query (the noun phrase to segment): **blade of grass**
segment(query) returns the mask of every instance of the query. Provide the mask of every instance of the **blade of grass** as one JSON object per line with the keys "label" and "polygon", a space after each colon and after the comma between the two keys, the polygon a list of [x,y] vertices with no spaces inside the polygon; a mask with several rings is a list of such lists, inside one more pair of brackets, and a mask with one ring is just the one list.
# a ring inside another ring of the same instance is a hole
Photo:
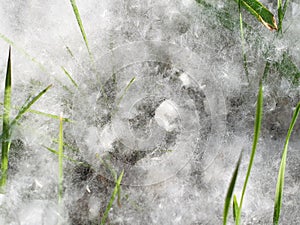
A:
{"label": "blade of grass", "polygon": [[[117,174],[116,172],[110,164],[97,153],[96,156],[96,158],[98,158],[103,166],[107,168],[113,176],[115,182],[117,182],[118,176],[117,178]],[[117,203],[120,208],[121,206],[120,200],[121,194],[121,189],[118,190],[118,194]]]}
{"label": "blade of grass", "polygon": [[62,69],[67,76],[75,87],[78,88],[78,85],[67,70],[62,66],[61,67]]}
{"label": "blade of grass", "polygon": [[232,177],[230,183],[226,196],[225,201],[223,215],[223,225],[225,225],[227,224],[227,220],[229,209],[230,204],[231,200],[235,185],[239,169],[242,157],[242,152],[241,152],[238,160]]}
{"label": "blade of grass", "polygon": [[96,154],[96,158],[100,160],[101,164],[103,164],[103,166],[107,168],[113,176],[115,182],[117,182],[118,176],[117,178],[117,174],[116,172],[110,164],[97,153]]}
{"label": "blade of grass", "polygon": [[[67,144],[64,140],[64,144],[63,142],[64,146],[64,148],[68,148],[69,149],[73,152],[79,152],[79,149],[74,147],[69,144]],[[57,139],[53,139],[54,144],[55,143],[59,143],[59,140]]]}
{"label": "blade of grass", "polygon": [[[67,156],[64,154],[63,153],[63,158],[69,160],[71,162],[75,163],[79,165],[84,165],[82,166],[90,167],[90,165],[86,163],[79,161]],[[46,146],[41,146],[43,147],[50,152],[55,154],[58,155],[59,155],[59,152],[58,151],[53,149]]]}
{"label": "blade of grass", "polygon": [[126,94],[128,90],[135,80],[137,78],[133,77],[129,82],[124,89],[122,94],[121,95],[116,101],[116,105],[114,111],[112,113],[112,117],[117,113],[119,104],[120,104],[122,100]]}
{"label": "blade of grass", "polygon": [[289,0],[286,0],[283,6],[282,5],[282,0],[278,0],[277,4],[278,18],[278,33],[281,33],[282,35],[282,25],[283,21],[286,11]]}
{"label": "blade of grass", "polygon": [[124,97],[128,90],[135,80],[137,78],[133,77],[126,86],[124,90],[122,95],[120,96],[116,102],[117,107],[118,106]]}
{"label": "blade of grass", "polygon": [[[44,115],[42,116],[48,117],[54,119],[58,119],[59,121],[60,116],[48,113],[42,112],[37,110],[29,109],[28,112],[31,113],[39,115]],[[75,122],[73,121],[68,118],[65,118],[64,116],[63,121],[66,122],[71,122],[69,123]],[[15,109],[20,110],[20,107],[13,106],[12,108]],[[3,103],[0,103],[0,105],[3,105]],[[2,115],[0,115],[0,118],[2,118]]]}
{"label": "blade of grass", "polygon": [[73,10],[74,13],[78,24],[83,38],[87,49],[91,59],[93,59],[92,53],[91,53],[88,42],[86,34],[84,28],[80,15],[77,5],[75,0],[70,0]]}
{"label": "blade of grass", "polygon": [[289,140],[295,124],[299,114],[300,110],[300,102],[299,102],[294,112],[286,138],[286,140],[284,146],[282,157],[278,174],[276,189],[275,196],[274,210],[273,219],[273,225],[277,225],[279,221],[280,213],[282,202],[283,191],[284,185],[284,179],[286,164],[287,155]]}
{"label": "blade of grass", "polygon": [[238,204],[236,195],[234,195],[233,200],[233,217],[235,222],[236,220],[236,215],[237,217],[239,207]]}
{"label": "blade of grass", "polygon": [[40,92],[35,96],[33,98],[29,98],[25,103],[20,109],[17,115],[12,122],[11,121],[10,127],[12,127],[17,124],[17,123],[24,114],[28,111],[29,111],[30,107],[41,97],[53,86],[51,85],[50,85],[45,88],[45,89]]}
{"label": "blade of grass", "polygon": [[266,27],[270,30],[276,30],[278,29],[274,15],[260,2],[256,0],[234,0],[238,3],[241,1],[241,5],[249,12],[254,16]]}
{"label": "blade of grass", "polygon": [[8,168],[9,152],[11,141],[10,123],[10,119],[11,99],[11,46],[9,49],[9,53],[7,65],[7,69],[5,81],[4,99],[4,103],[3,122],[3,130],[2,147],[1,168],[0,191],[4,193],[7,179],[7,172]]}
{"label": "blade of grass", "polygon": [[243,64],[246,76],[248,83],[250,82],[249,77],[248,67],[247,62],[247,57],[245,51],[245,40],[244,36],[243,21],[241,9],[241,0],[239,0],[239,14],[240,28],[241,42],[242,48]]}
{"label": "blade of grass", "polygon": [[109,202],[107,206],[103,216],[101,220],[100,225],[104,225],[106,222],[106,220],[108,216],[108,214],[111,208],[115,198],[120,188],[120,185],[124,174],[124,170],[123,170],[118,178],[118,180],[117,181],[114,189]]}
{"label": "blade of grass", "polygon": [[53,75],[53,74],[49,72],[45,66],[34,57],[30,55],[27,51],[20,47],[16,44],[10,39],[4,35],[5,34],[0,33],[0,39],[4,40],[7,43],[19,52],[21,53],[27,58],[38,66],[40,70],[53,78],[62,86],[63,86],[63,83],[58,79],[54,76]]}
{"label": "blade of grass", "polygon": [[[28,112],[33,113],[38,115],[42,115],[46,117],[48,117],[54,119],[60,119],[60,116],[56,115],[43,112],[37,110],[29,109]],[[68,118],[65,118],[64,116],[63,121],[66,122],[75,122],[73,121]]]}
{"label": "blade of grass", "polygon": [[58,186],[58,203],[60,207],[62,203],[63,191],[63,117],[61,113],[60,117],[59,130],[59,135],[58,152],[58,171],[59,171],[58,175],[59,179]]}
{"label": "blade of grass", "polygon": [[6,135],[11,135],[12,130],[13,128],[19,121],[26,112],[29,111],[30,107],[51,88],[52,85],[50,85],[47,87],[39,93],[39,94],[32,98],[29,98],[23,105],[20,109],[16,117],[12,120],[7,128],[3,129],[3,131],[1,135],[0,134],[0,139],[1,141],[6,140]]}
{"label": "blade of grass", "polygon": [[260,132],[262,116],[263,106],[263,96],[262,81],[260,81],[259,88],[259,90],[257,100],[256,114],[255,123],[254,133],[252,149],[249,163],[242,191],[242,193],[240,201],[239,208],[238,212],[236,216],[236,224],[240,224],[240,219],[244,197],[246,190],[252,167],[256,151],[258,141]]}
{"label": "blade of grass", "polygon": [[46,68],[32,56],[22,48],[18,46],[10,39],[4,35],[5,34],[0,33],[0,38],[3,40],[15,49],[17,50],[25,56],[31,61],[37,64],[39,67],[43,72],[47,72]]}
{"label": "blade of grass", "polygon": [[74,58],[74,55],[70,48],[67,46],[66,45],[66,49],[68,53],[69,53],[72,58]]}

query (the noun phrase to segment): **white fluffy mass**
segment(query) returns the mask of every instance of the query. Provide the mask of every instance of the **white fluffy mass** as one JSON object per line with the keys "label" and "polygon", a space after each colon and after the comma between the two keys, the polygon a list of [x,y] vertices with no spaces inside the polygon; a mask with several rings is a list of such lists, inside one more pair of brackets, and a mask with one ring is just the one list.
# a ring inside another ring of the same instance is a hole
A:
{"label": "white fluffy mass", "polygon": [[[235,193],[240,196],[251,152],[258,82],[264,71],[266,61],[272,62],[269,74],[264,80],[264,111],[260,139],[244,201],[242,219],[242,224],[271,224],[277,175],[285,138],[295,106],[300,99],[298,80],[300,76],[300,47],[299,2],[290,0],[285,18],[283,37],[278,37],[275,32],[270,32],[251,15],[243,11],[245,35],[244,51],[247,56],[249,74],[247,79],[244,68],[240,35],[237,4],[233,1],[216,0],[212,1],[176,0],[80,0],[76,1],[88,42],[90,54],[85,44],[70,1],[0,0],[0,99],[3,99],[4,82],[9,44],[12,48],[12,118],[28,97],[34,95],[50,84],[52,88],[33,105],[31,112],[27,112],[14,129],[10,154],[8,181],[5,194],[0,194],[0,225],[48,225],[57,224],[78,225],[99,224],[114,188],[116,176],[125,170],[120,199],[116,199],[108,215],[109,224],[166,224],[211,225],[222,224],[224,201],[228,186],[240,152],[244,152],[236,187]],[[289,146],[282,208],[280,224],[296,225],[300,223],[300,179],[299,122],[297,122]],[[58,205],[58,156],[54,153],[58,148],[59,121],[56,117],[61,114],[70,120],[64,122],[64,185],[62,205]],[[263,3],[276,13],[276,4],[266,0]],[[230,211],[229,224],[234,224]]]}

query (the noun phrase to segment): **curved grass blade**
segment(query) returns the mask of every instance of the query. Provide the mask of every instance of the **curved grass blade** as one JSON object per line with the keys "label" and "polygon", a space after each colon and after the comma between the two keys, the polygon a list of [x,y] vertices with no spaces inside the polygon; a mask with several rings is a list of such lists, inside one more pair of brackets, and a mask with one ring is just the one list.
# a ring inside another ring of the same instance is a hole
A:
{"label": "curved grass blade", "polygon": [[223,225],[225,225],[227,224],[227,220],[229,209],[230,204],[231,200],[235,185],[239,169],[242,157],[242,152],[241,152],[237,163],[232,177],[230,183],[226,196],[225,201],[223,215]]}
{"label": "curved grass blade", "polygon": [[240,218],[242,210],[243,201],[251,171],[252,168],[255,155],[258,141],[260,132],[262,116],[263,106],[263,96],[262,81],[260,81],[259,88],[259,90],[257,100],[256,114],[255,123],[254,134],[252,148],[250,159],[247,171],[246,176],[243,187],[240,201],[239,208],[238,212],[236,216],[236,224],[240,224]]}
{"label": "curved grass blade", "polygon": [[73,10],[74,13],[78,24],[83,38],[87,49],[89,54],[91,58],[92,59],[93,59],[92,54],[90,50],[86,34],[84,28],[79,12],[77,5],[75,0],[70,0]]}
{"label": "curved grass blade", "polygon": [[[260,2],[256,0],[241,0],[241,5],[249,12],[254,16],[265,26],[270,30],[278,30],[278,29],[274,15]],[[239,3],[240,0],[234,0],[238,3]]]}
{"label": "curved grass blade", "polygon": [[284,185],[284,179],[286,163],[288,146],[290,137],[297,119],[300,111],[300,102],[299,102],[294,112],[290,125],[286,138],[281,161],[278,175],[276,188],[275,197],[274,209],[273,220],[273,225],[277,225],[279,221],[280,213],[282,202],[283,191]]}
{"label": "curved grass blade", "polygon": [[108,216],[108,214],[111,208],[115,198],[119,191],[121,182],[124,174],[124,170],[123,170],[118,178],[118,180],[117,181],[111,197],[109,202],[104,213],[103,217],[102,217],[100,225],[104,225]]}
{"label": "curved grass blade", "polygon": [[4,100],[4,109],[2,121],[3,121],[2,145],[1,167],[1,168],[0,191],[4,193],[7,179],[7,173],[8,167],[9,153],[11,141],[10,119],[11,99],[11,46],[9,49],[9,53],[7,65],[7,69],[5,81]]}

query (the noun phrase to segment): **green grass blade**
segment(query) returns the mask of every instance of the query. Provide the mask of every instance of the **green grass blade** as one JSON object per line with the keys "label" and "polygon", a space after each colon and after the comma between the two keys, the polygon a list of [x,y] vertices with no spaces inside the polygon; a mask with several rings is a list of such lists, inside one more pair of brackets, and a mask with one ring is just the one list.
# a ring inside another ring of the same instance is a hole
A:
{"label": "green grass blade", "polygon": [[10,135],[10,132],[11,134],[13,128],[19,121],[26,112],[29,111],[30,107],[41,97],[53,86],[51,85],[50,85],[47,87],[34,97],[30,99],[27,100],[20,109],[16,117],[12,120],[7,128],[3,129],[1,136],[0,134],[0,141],[7,140],[6,135]]}
{"label": "green grass blade", "polygon": [[21,53],[31,61],[37,64],[41,70],[48,73],[46,69],[40,62],[35,59],[36,58],[32,56],[22,48],[18,46],[10,39],[6,36],[4,34],[0,33],[0,38],[3,40],[15,49],[19,51]]}
{"label": "green grass blade", "polygon": [[[103,166],[104,166],[109,170],[113,177],[115,182],[117,182],[118,176],[117,178],[117,174],[116,172],[113,168],[105,159],[101,158],[99,154],[96,154],[96,158],[98,158]],[[118,190],[118,194],[117,203],[120,208],[121,206],[120,200],[121,196],[121,189]]]}
{"label": "green grass blade", "polygon": [[[44,116],[50,118],[54,119],[58,119],[59,121],[60,117],[61,116],[56,115],[43,112],[37,110],[29,109],[28,108],[28,112],[33,113],[35,114]],[[65,118],[64,116],[63,121],[66,122],[75,122],[73,121],[68,118]]]}
{"label": "green grass blade", "polygon": [[236,195],[234,195],[233,200],[233,216],[235,222],[236,220],[236,219],[238,212],[239,208]]}
{"label": "green grass blade", "polygon": [[5,184],[6,186],[7,176],[8,164],[9,156],[9,152],[11,141],[10,119],[11,99],[11,48],[9,48],[9,53],[7,65],[7,69],[5,81],[4,100],[4,109],[3,116],[2,121],[3,119],[2,146],[1,168],[0,191],[4,193]]}
{"label": "green grass blade", "polygon": [[72,77],[68,71],[62,66],[61,67],[62,69],[67,76],[75,87],[78,88],[78,84],[76,82]]}
{"label": "green grass blade", "polygon": [[122,94],[118,99],[116,105],[118,106],[126,94],[128,90],[135,80],[137,78],[133,77],[126,86]]}
{"label": "green grass blade", "polygon": [[34,97],[27,100],[25,103],[20,109],[17,115],[13,121],[11,123],[11,127],[15,125],[26,112],[29,111],[30,107],[41,97],[53,86],[51,85],[48,86],[38,94]]}
{"label": "green grass blade", "polygon": [[61,114],[60,118],[59,129],[59,135],[58,152],[58,171],[59,171],[58,175],[59,179],[58,190],[58,202],[60,206],[62,202],[63,192],[63,118]]}
{"label": "green grass blade", "polygon": [[228,188],[225,200],[223,215],[223,225],[226,225],[227,223],[227,219],[232,196],[234,189],[237,178],[238,173],[242,157],[242,152],[241,152],[232,177],[230,183],[229,188]]}
{"label": "green grass blade", "polygon": [[101,220],[101,223],[99,224],[104,225],[106,222],[106,220],[108,216],[108,214],[111,208],[113,203],[116,196],[119,191],[121,182],[124,174],[124,171],[122,171],[117,181],[114,189],[109,202],[107,206],[103,216]]}
{"label": "green grass blade", "polygon": [[273,220],[273,225],[277,225],[279,221],[280,213],[282,202],[283,191],[284,185],[284,179],[286,163],[287,153],[289,141],[292,132],[297,119],[300,111],[300,102],[299,102],[294,112],[290,125],[286,138],[281,161],[278,175],[276,188],[275,197],[274,209]]}
{"label": "green grass blade", "polygon": [[66,45],[66,49],[69,54],[73,59],[74,57],[74,55],[70,48],[67,46]]}
{"label": "green grass blade", "polygon": [[[85,167],[90,168],[91,166],[89,164],[79,161],[67,156],[64,154],[63,153],[63,158],[69,160],[69,161],[79,165],[81,165]],[[58,155],[59,155],[59,152],[58,151],[53,149],[46,146],[41,146],[43,147],[50,152],[55,154]]]}
{"label": "green grass blade", "polygon": [[[63,158],[68,160],[74,163],[79,164],[84,164],[84,163],[79,161],[67,156],[64,154],[63,153]],[[52,153],[57,154],[55,155],[59,155],[59,152],[58,151],[53,149],[46,146],[43,146],[43,147]]]}
{"label": "green grass blade", "polygon": [[[260,2],[256,0],[241,0],[241,5],[249,12],[254,16],[265,26],[270,30],[276,30],[278,29],[274,15]],[[238,3],[239,3],[240,0],[234,0]]]}
{"label": "green grass blade", "polygon": [[[73,146],[69,144],[64,141],[63,146],[64,144],[64,150],[66,150],[66,148],[67,148],[73,152],[79,152],[79,149],[75,147],[73,147]],[[53,139],[53,142],[58,144],[59,142],[59,140],[57,139]]]}
{"label": "green grass blade", "polygon": [[278,32],[282,33],[282,25],[283,21],[286,11],[289,0],[286,0],[283,6],[282,5],[282,0],[278,0],[277,6],[278,16]]}
{"label": "green grass blade", "polygon": [[243,64],[246,76],[248,83],[250,82],[249,79],[249,74],[248,70],[247,57],[245,51],[245,40],[244,36],[243,21],[241,9],[241,0],[239,0],[239,13],[240,29],[241,42],[242,48]]}
{"label": "green grass blade", "polygon": [[236,216],[236,224],[238,224],[240,223],[240,219],[242,208],[243,201],[251,171],[255,155],[258,141],[260,132],[262,116],[263,106],[263,96],[262,81],[260,81],[259,88],[259,90],[257,100],[256,115],[255,122],[254,133],[252,149],[249,163],[242,191],[242,193],[240,201],[238,213]]}
{"label": "green grass blade", "polygon": [[112,113],[111,116],[112,114],[112,118],[118,111],[118,107],[122,100],[126,94],[128,90],[135,80],[137,78],[133,77],[129,82],[124,89],[122,94],[121,95],[116,101],[115,108]]}
{"label": "green grass blade", "polygon": [[96,156],[97,160],[98,158],[99,160],[103,166],[109,170],[113,177],[115,182],[117,182],[118,176],[117,178],[117,174],[116,172],[110,164],[97,153]]}
{"label": "green grass blade", "polygon": [[93,59],[92,54],[90,50],[86,34],[84,28],[79,12],[77,5],[75,0],[70,0],[73,10],[74,13],[78,24],[83,38],[87,49],[89,54],[91,58],[92,59]]}
{"label": "green grass blade", "polygon": [[[28,112],[31,113],[38,115],[40,115],[50,118],[54,119],[58,119],[59,121],[60,117],[60,116],[48,113],[47,113],[41,111],[30,109],[28,109]],[[71,123],[75,121],[70,120],[72,119],[66,118],[64,116],[63,121],[65,122],[69,122]],[[13,110],[14,109],[20,110],[20,107],[12,106]],[[1,118],[4,116],[0,115],[0,119]],[[4,104],[0,102],[0,105],[2,105]]]}

